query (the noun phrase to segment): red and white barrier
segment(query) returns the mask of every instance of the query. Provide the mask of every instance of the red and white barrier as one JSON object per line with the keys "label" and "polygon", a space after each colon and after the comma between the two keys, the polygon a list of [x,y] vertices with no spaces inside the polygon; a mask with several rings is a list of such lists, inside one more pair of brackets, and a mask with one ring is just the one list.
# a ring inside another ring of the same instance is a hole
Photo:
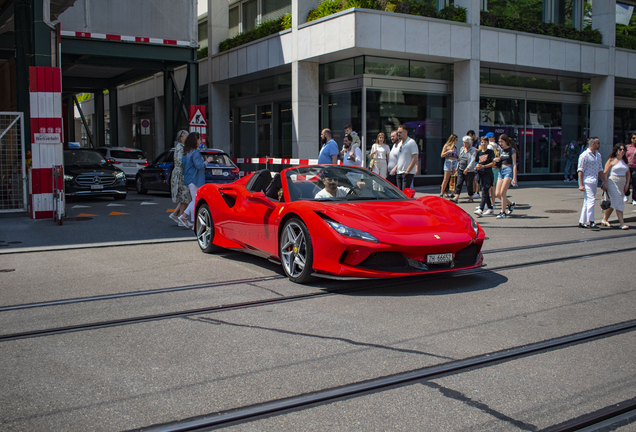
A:
{"label": "red and white barrier", "polygon": [[[235,163],[267,164],[268,165],[314,165],[318,164],[318,159],[302,159],[280,158],[234,158],[230,159]],[[243,177],[253,172],[254,171],[240,171],[238,176]]]}
{"label": "red and white barrier", "polygon": [[54,208],[63,214],[63,191],[61,195],[62,204],[54,202],[54,190],[64,191],[63,176],[57,176],[54,181],[53,171],[56,168],[63,173],[62,116],[61,85],[61,73],[59,68],[53,67],[29,67],[30,111],[32,165],[29,174],[30,181],[29,193],[30,215],[33,219],[54,218]]}
{"label": "red and white barrier", "polygon": [[164,39],[144,37],[130,36],[86,32],[62,31],[59,33],[64,36],[87,38],[107,40],[147,43],[183,46],[190,47],[190,41],[184,41]]}

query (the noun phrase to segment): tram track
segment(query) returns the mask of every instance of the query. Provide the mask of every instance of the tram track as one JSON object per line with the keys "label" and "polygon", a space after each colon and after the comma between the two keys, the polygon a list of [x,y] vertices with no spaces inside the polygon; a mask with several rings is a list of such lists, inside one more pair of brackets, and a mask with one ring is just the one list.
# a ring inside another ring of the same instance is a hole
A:
{"label": "tram track", "polygon": [[[130,292],[100,295],[96,296],[80,297],[42,302],[28,303],[4,306],[0,306],[0,313],[10,311],[72,304],[88,302],[119,299],[167,293],[220,287],[285,279],[286,277],[282,275],[276,275],[272,276],[267,276],[243,279],[239,279],[200,284],[182,286]],[[636,237],[636,233],[632,234],[605,237],[589,238],[536,244],[489,250],[481,250],[484,255],[550,247],[594,242],[603,240],[622,239],[626,237]],[[453,274],[445,274],[445,278]]]}
{"label": "tram track", "polygon": [[[134,431],[173,432],[211,430],[244,423],[328,404],[334,402],[406,386],[415,383],[469,372],[474,370],[528,357],[631,332],[636,330],[636,319],[612,325],[597,328],[560,337],[458,360],[443,363],[438,365],[422,368],[313,392],[238,408],[229,411],[209,413],[194,419],[187,419],[163,425],[153,425]],[[636,409],[636,399],[632,399],[566,422],[544,429],[545,432],[571,432],[623,415]]]}
{"label": "tram track", "polygon": [[[140,316],[58,327],[6,334],[0,336],[0,343],[14,340],[55,335],[73,332],[91,330],[126,325],[205,314],[272,305],[335,295],[339,295],[403,285],[402,279],[385,279],[369,285],[369,281],[358,281],[357,286],[327,291],[318,291],[310,293],[279,297],[222,305]],[[483,267],[476,269],[464,270],[452,273],[444,273],[425,277],[430,280],[448,277],[462,277],[466,276],[548,264],[604,255],[636,251],[636,247],[624,248],[538,260],[521,263],[510,264],[494,267]]]}

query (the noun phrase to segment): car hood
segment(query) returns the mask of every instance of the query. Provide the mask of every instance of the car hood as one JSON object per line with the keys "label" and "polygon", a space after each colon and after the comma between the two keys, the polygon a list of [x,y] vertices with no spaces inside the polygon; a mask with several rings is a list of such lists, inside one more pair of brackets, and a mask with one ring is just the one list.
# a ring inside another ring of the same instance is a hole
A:
{"label": "car hood", "polygon": [[454,233],[463,237],[463,233],[474,236],[470,218],[464,211],[445,200],[437,198],[427,198],[414,200],[373,202],[340,202],[323,204],[321,213],[345,225],[368,232],[379,238],[384,235],[401,236],[411,236],[423,233],[427,234]]}
{"label": "car hood", "polygon": [[108,166],[101,166],[95,165],[87,166],[69,165],[65,165],[64,170],[65,174],[72,175],[89,174],[109,174],[113,175],[120,171],[122,171],[114,167]]}

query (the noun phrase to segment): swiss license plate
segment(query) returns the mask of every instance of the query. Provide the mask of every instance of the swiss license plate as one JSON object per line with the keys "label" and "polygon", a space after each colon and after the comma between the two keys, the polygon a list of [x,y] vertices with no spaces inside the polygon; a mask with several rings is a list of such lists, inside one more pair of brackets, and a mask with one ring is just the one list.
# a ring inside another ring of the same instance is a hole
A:
{"label": "swiss license plate", "polygon": [[449,263],[451,262],[453,258],[453,254],[451,253],[446,253],[442,254],[437,254],[427,255],[427,264],[440,264]]}
{"label": "swiss license plate", "polygon": [[224,174],[223,173],[222,169],[212,169],[212,175],[216,176],[220,176]]}
{"label": "swiss license plate", "polygon": [[103,189],[104,186],[102,185],[91,185],[91,189],[95,190],[99,189]]}
{"label": "swiss license plate", "polygon": [[135,163],[123,163],[123,166],[126,167],[135,167],[138,165]]}

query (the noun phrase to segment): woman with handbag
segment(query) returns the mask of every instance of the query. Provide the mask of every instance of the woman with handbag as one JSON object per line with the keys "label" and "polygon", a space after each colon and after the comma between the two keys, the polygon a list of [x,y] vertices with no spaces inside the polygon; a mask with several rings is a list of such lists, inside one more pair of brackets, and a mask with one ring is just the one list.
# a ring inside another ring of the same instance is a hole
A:
{"label": "woman with handbag", "polygon": [[631,178],[626,155],[626,147],[623,143],[615,145],[609,158],[605,166],[604,173],[607,179],[607,192],[611,201],[610,206],[605,212],[601,225],[608,227],[612,227],[608,220],[613,210],[616,210],[616,214],[618,219],[620,228],[624,230],[630,229],[624,222],[623,215],[625,203],[623,199],[629,187],[629,183]]}
{"label": "woman with handbag", "polygon": [[458,165],[458,152],[456,146],[458,139],[457,135],[451,134],[448,139],[446,143],[442,148],[441,157],[445,159],[444,164],[444,179],[441,188],[440,197],[443,197],[445,193],[450,181],[450,177],[454,174],[457,169]]}
{"label": "woman with handbag", "polygon": [[377,137],[375,144],[373,144],[370,155],[371,160],[370,167],[374,173],[379,175],[384,178],[388,177],[387,176],[388,158],[389,157],[390,149],[386,142],[386,137],[384,133],[380,132]]}

